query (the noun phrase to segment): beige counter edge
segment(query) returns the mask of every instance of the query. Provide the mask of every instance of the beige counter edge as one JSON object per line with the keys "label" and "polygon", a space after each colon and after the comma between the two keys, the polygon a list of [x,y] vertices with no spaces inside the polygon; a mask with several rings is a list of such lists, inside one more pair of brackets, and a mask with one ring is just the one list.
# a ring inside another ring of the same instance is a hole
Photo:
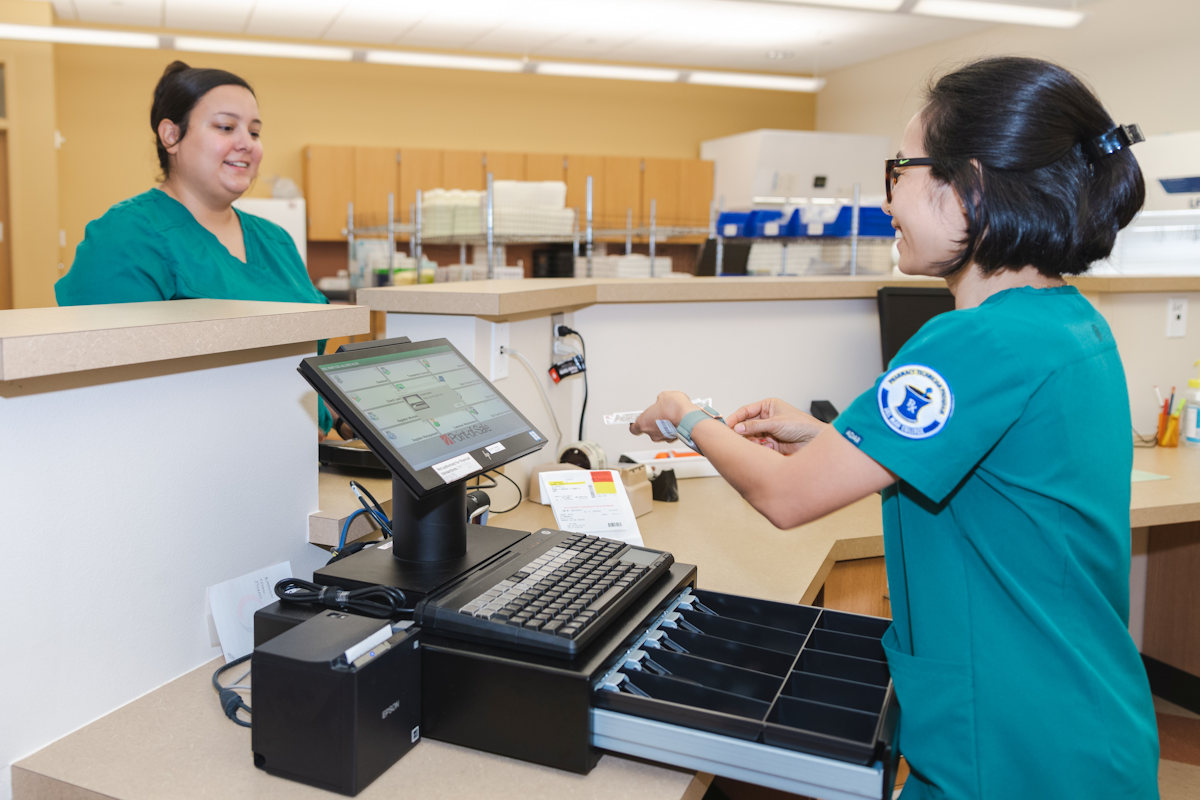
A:
{"label": "beige counter edge", "polygon": [[[874,298],[880,287],[944,287],[942,279],[898,279],[882,276],[847,277],[839,276],[779,278],[757,277],[698,278],[670,280],[579,279],[507,281],[484,281],[368,289],[358,293],[358,301],[370,307],[373,311],[474,316],[498,318],[544,313],[599,303],[646,303],[760,301]],[[1115,293],[1183,292],[1200,291],[1200,276],[1100,276],[1074,278],[1069,281],[1082,292],[1092,294]]]}
{"label": "beige counter edge", "polygon": [[0,381],[10,381],[103,368],[283,345],[365,333],[370,330],[369,310],[362,306],[314,306],[309,310],[216,319],[169,322],[159,324],[0,338]]}

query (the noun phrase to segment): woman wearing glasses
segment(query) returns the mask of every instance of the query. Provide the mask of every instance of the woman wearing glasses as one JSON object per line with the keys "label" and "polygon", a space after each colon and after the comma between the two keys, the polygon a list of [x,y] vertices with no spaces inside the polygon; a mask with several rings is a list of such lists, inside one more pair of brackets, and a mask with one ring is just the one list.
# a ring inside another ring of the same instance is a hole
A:
{"label": "woman wearing glasses", "polygon": [[[661,419],[692,441],[747,500],[781,529],[802,525],[878,491],[882,492],[885,547],[893,623],[883,641],[901,710],[899,744],[912,769],[904,798],[1157,798],[1158,744],[1146,672],[1128,632],[1131,422],[1123,368],[1107,322],[1062,276],[1082,273],[1109,254],[1118,230],[1129,223],[1144,201],[1143,179],[1129,146],[1142,138],[1136,126],[1117,126],[1090,90],[1066,70],[1034,59],[996,58],[969,65],[932,84],[924,107],[908,125],[898,158],[887,163],[888,209],[898,234],[901,272],[946,278],[957,308],[930,321],[899,352],[884,374],[829,426],[774,398],[740,408],[722,425],[713,409],[699,409],[681,392],[664,392],[630,429],[662,441]],[[1086,415],[1078,412],[1082,386],[1090,398]]]}

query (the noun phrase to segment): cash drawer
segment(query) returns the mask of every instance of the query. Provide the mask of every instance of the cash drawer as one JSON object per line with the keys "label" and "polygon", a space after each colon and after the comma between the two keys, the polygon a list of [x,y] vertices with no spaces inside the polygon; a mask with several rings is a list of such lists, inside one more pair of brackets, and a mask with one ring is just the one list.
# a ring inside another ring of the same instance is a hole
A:
{"label": "cash drawer", "polygon": [[596,748],[732,778],[817,798],[836,800],[890,798],[898,754],[892,745],[899,712],[880,641],[889,620],[687,588],[679,592],[592,684],[591,741]]}

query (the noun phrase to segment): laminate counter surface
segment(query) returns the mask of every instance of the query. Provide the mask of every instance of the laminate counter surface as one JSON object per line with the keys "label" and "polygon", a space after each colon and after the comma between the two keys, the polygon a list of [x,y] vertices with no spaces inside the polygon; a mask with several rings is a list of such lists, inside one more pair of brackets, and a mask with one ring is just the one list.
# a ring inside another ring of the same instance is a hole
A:
{"label": "laminate counter surface", "polygon": [[[879,289],[886,286],[934,288],[945,288],[944,280],[929,278],[895,278],[890,275],[861,276],[739,277],[698,277],[674,279],[547,279],[474,281],[365,289],[358,292],[357,301],[376,311],[399,313],[467,315],[496,320],[541,315],[603,303],[652,303],[758,301],[875,298]],[[1200,276],[1086,276],[1068,280],[1084,294],[1200,291]]]}
{"label": "laminate counter surface", "polygon": [[11,310],[0,311],[0,382],[173,359],[292,344],[369,332],[370,326],[369,309],[358,306],[203,299]]}

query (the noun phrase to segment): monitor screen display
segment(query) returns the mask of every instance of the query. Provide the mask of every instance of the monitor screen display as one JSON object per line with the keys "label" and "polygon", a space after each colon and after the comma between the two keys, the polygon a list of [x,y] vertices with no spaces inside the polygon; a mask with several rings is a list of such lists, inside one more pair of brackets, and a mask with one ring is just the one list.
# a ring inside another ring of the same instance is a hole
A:
{"label": "monitor screen display", "polygon": [[300,370],[386,464],[390,458],[393,471],[410,471],[426,489],[499,465],[542,446],[544,439],[454,347],[444,340],[363,350],[355,353],[306,359]]}
{"label": "monitor screen display", "polygon": [[922,326],[932,318],[955,308],[955,299],[948,289],[916,287],[884,287],[878,290],[878,305],[880,324],[882,357],[884,370],[888,369],[891,361],[908,340],[919,331]]}

